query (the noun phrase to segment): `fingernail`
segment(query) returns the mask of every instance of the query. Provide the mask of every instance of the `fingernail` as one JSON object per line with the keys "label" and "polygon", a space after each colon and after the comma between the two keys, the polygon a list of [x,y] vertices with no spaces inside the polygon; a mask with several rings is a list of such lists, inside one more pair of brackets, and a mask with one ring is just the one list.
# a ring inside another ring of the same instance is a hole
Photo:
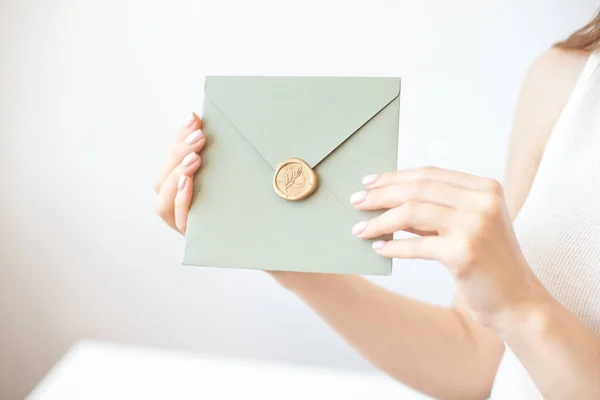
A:
{"label": "fingernail", "polygon": [[357,235],[364,231],[367,225],[367,221],[362,221],[354,226],[352,229],[352,233],[355,235]]}
{"label": "fingernail", "polygon": [[178,185],[178,191],[182,191],[185,187],[187,179],[188,178],[184,175],[182,175],[179,180]]}
{"label": "fingernail", "polygon": [[364,201],[367,195],[367,192],[365,191],[358,191],[360,192],[356,192],[351,195],[350,200],[351,204],[356,205]]}
{"label": "fingernail", "polygon": [[204,135],[202,131],[201,130],[197,130],[193,132],[185,139],[185,143],[189,144],[193,144],[198,142]]}
{"label": "fingernail", "polygon": [[367,185],[375,183],[378,178],[378,175],[372,174],[373,175],[368,175],[363,178],[362,180],[362,184]]}
{"label": "fingernail", "polygon": [[194,124],[195,120],[195,118],[193,114],[185,125],[185,128],[189,128]]}
{"label": "fingernail", "polygon": [[182,165],[186,167],[191,166],[198,158],[198,154],[194,152],[192,152],[185,157],[182,162]]}
{"label": "fingernail", "polygon": [[386,242],[381,240],[379,240],[374,242],[373,241],[372,247],[374,250],[378,250],[384,247],[384,246]]}

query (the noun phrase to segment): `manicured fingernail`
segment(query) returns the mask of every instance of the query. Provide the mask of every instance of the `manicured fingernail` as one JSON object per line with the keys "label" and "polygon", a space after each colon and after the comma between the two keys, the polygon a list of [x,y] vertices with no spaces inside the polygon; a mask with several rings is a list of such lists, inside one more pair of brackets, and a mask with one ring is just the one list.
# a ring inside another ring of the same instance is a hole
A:
{"label": "manicured fingernail", "polygon": [[188,178],[184,175],[182,175],[179,180],[178,185],[178,191],[182,191],[185,187],[187,179]]}
{"label": "manicured fingernail", "polygon": [[352,233],[355,235],[357,235],[364,231],[367,225],[367,221],[362,221],[354,226],[352,229]]}
{"label": "manicured fingernail", "polygon": [[192,152],[185,157],[182,162],[182,165],[186,167],[191,166],[198,158],[199,157],[197,153],[193,152]]}
{"label": "manicured fingernail", "polygon": [[367,192],[365,191],[358,191],[360,192],[356,192],[351,195],[350,200],[351,204],[356,205],[364,201],[367,195]]}
{"label": "manicured fingernail", "polygon": [[374,242],[373,241],[372,247],[374,250],[378,250],[382,248],[383,248],[386,243],[385,241],[379,240]]}
{"label": "manicured fingernail", "polygon": [[197,130],[193,132],[185,139],[185,142],[188,144],[194,144],[198,142],[204,135],[202,131],[201,130]]}
{"label": "manicured fingernail", "polygon": [[378,178],[378,175],[372,174],[373,175],[368,175],[363,178],[362,180],[362,184],[367,185],[375,183]]}
{"label": "manicured fingernail", "polygon": [[195,120],[195,118],[193,114],[185,125],[185,128],[189,128],[194,124]]}

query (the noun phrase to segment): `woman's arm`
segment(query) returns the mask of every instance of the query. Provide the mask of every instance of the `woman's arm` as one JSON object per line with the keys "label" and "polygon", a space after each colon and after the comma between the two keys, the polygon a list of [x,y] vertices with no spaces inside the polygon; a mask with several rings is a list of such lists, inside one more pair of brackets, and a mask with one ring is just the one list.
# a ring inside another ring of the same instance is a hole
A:
{"label": "woman's arm", "polygon": [[[528,371],[546,399],[600,399],[600,341],[581,322],[566,310],[545,290],[541,290],[527,308],[509,314],[503,324],[504,330],[500,333]],[[551,49],[534,62],[529,76],[525,81],[515,118],[505,176],[505,187],[508,208],[514,220],[525,200],[542,155],[541,151],[530,154],[531,148],[542,149],[566,102],[589,55],[585,52]]]}
{"label": "woman's arm", "polygon": [[501,324],[499,332],[531,376],[545,399],[582,399],[600,399],[600,338],[593,333],[578,319],[565,309],[545,290],[540,290],[525,304],[513,312],[507,314]]}
{"label": "woman's arm", "polygon": [[[460,301],[451,309],[432,306],[394,294],[356,276],[286,273],[272,273],[281,284],[297,294],[367,359],[401,381],[419,390],[439,398],[485,398],[489,393],[503,349],[503,344],[496,334],[473,321]],[[536,84],[554,62],[543,56],[533,67],[524,84],[517,112],[509,160],[509,172],[505,186],[511,215],[515,216],[529,190],[545,140],[553,125],[551,119],[557,117],[567,96],[548,96],[548,90],[561,91],[554,89],[555,83],[568,81],[552,79],[543,85]],[[205,142],[200,130],[200,121],[192,119],[181,131],[173,145],[173,149],[155,184],[158,195],[156,204],[157,212],[169,225],[180,232],[184,232],[193,184],[191,177],[200,165],[198,154]],[[536,105],[545,108],[547,112],[535,112]],[[556,98],[557,103],[547,104]]]}
{"label": "woman's arm", "polygon": [[406,384],[435,398],[454,399],[486,398],[490,390],[498,363],[503,351],[503,343],[495,334],[483,328],[468,324],[462,312],[426,304],[388,291],[360,277],[322,274],[304,274],[274,273],[280,283],[300,297],[351,345],[374,365]]}
{"label": "woman's arm", "polygon": [[[533,299],[529,306],[514,313],[509,314],[504,322],[502,335],[529,373],[546,399],[564,399],[568,398],[587,399],[600,399],[600,339],[592,333],[575,317],[565,309],[546,290],[541,290]],[[556,92],[547,93],[546,99],[550,96],[566,99],[572,90],[576,77],[580,74],[588,55],[584,52],[568,51],[553,48],[543,59],[537,84],[539,92],[551,90],[546,82],[557,82],[553,87]],[[508,160],[507,178],[515,180],[521,172]],[[524,154],[516,140],[511,147],[511,154],[515,157]],[[552,113],[558,117],[560,111],[556,106],[564,107],[557,103]],[[553,125],[557,120],[547,121]]]}
{"label": "woman's arm", "polygon": [[[286,287],[298,295],[370,362],[406,384],[437,398],[486,398],[489,394],[504,347],[502,341],[493,331],[480,325],[473,320],[458,296],[451,310],[426,304],[389,292],[359,277],[311,274],[275,273],[276,278]],[[572,55],[553,48],[537,59],[532,66],[522,86],[512,131],[504,186],[510,214],[515,218],[524,202],[536,173],[546,141],[566,102],[585,61],[585,54]]]}

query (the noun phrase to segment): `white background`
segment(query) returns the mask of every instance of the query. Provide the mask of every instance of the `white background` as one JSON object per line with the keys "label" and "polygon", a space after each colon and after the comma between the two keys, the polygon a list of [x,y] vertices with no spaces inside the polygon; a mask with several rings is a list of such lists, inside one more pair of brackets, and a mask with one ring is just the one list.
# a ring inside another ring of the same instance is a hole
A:
{"label": "white background", "polygon": [[[181,267],[182,240],[153,216],[152,178],[174,134],[192,111],[200,109],[204,73],[304,75],[403,75],[400,167],[430,164],[501,178],[508,134],[519,85],[533,57],[588,20],[598,4],[592,0],[414,1],[328,1],[276,2],[107,0],[103,1],[47,0],[0,0],[0,398],[21,398],[77,338],[93,338],[211,353],[353,368],[370,367],[294,297],[261,272]],[[394,277],[376,280],[401,293],[446,305],[452,294],[452,282],[440,266],[423,262],[396,262]]]}

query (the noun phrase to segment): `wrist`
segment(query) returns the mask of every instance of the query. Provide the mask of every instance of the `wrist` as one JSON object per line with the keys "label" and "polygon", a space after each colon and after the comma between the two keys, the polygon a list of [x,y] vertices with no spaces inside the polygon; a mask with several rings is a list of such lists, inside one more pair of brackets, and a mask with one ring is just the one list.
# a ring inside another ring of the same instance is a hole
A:
{"label": "wrist", "polygon": [[314,281],[318,281],[321,277],[328,276],[327,274],[315,273],[302,272],[280,271],[265,271],[274,278],[277,283],[284,288],[289,290],[294,291],[300,288],[306,284]]}
{"label": "wrist", "polygon": [[300,272],[278,271],[267,271],[276,281],[280,285],[284,288],[299,295],[310,293],[329,293],[331,288],[341,284],[354,287],[356,282],[364,279],[358,276],[339,274]]}
{"label": "wrist", "polygon": [[503,311],[498,319],[497,325],[495,329],[496,333],[506,341],[509,342],[518,338],[529,337],[538,337],[545,334],[550,328],[552,309],[555,307],[556,301],[541,285],[531,289],[526,297],[520,301],[513,303],[510,307]]}
{"label": "wrist", "polygon": [[292,290],[293,282],[295,277],[294,276],[296,273],[285,271],[265,271],[281,286],[289,290]]}

